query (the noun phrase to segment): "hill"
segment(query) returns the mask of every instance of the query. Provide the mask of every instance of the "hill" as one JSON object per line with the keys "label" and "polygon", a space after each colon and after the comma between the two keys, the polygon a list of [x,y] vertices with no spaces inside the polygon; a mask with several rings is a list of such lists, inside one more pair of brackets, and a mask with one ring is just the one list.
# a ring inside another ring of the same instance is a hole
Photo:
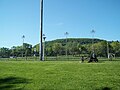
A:
{"label": "hill", "polygon": [[[92,43],[93,40],[94,44],[102,42],[106,42],[106,40],[97,39],[95,38],[94,40],[90,38],[67,38],[67,40],[65,39],[58,39],[50,41],[46,41],[45,44],[45,54],[48,56],[64,55],[67,53],[69,55],[74,55],[72,56],[77,55],[81,53],[87,53],[85,54],[90,53],[91,53]],[[36,45],[32,48],[36,48],[37,52],[39,52],[39,44]]]}
{"label": "hill", "polygon": [[[67,38],[67,43],[74,43],[72,42],[77,43],[78,43],[82,45],[85,44],[91,44],[92,43],[92,39],[90,38]],[[64,45],[66,43],[66,39],[55,39],[57,40],[47,41],[46,40],[46,44],[60,43]],[[95,43],[97,43],[102,41],[106,41],[107,40],[97,39],[95,37],[94,42]]]}

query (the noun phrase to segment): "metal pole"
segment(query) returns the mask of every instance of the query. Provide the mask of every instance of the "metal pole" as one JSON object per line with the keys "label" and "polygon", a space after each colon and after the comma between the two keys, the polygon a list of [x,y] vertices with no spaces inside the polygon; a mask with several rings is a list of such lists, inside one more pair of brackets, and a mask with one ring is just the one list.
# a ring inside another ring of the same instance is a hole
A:
{"label": "metal pole", "polygon": [[40,0],[40,7],[41,5],[40,10],[40,16],[41,14],[40,23],[40,54],[39,52],[40,56],[40,59],[42,62],[43,58],[43,47],[42,43],[43,35],[42,37],[43,33],[43,0]]}
{"label": "metal pole", "polygon": [[67,52],[67,35],[70,33],[66,32],[65,31],[66,39],[66,58],[68,53]]}
{"label": "metal pole", "polygon": [[94,53],[94,45],[93,47],[94,41],[94,36],[95,30],[93,30],[91,31],[92,35],[92,53]]}
{"label": "metal pole", "polygon": [[45,41],[44,39],[43,46],[43,62],[44,60],[44,55],[45,49],[44,51],[45,47]]}
{"label": "metal pole", "polygon": [[46,38],[44,34],[43,41],[44,39],[43,46],[43,60],[45,60],[45,40]]}
{"label": "metal pole", "polygon": [[23,34],[22,38],[23,40],[22,45],[23,43],[22,48],[22,57],[23,59],[23,55],[24,45],[24,40],[25,36]]}
{"label": "metal pole", "polygon": [[66,36],[66,58],[67,56],[67,34]]}
{"label": "metal pole", "polygon": [[24,39],[23,37],[22,49],[22,59],[23,57],[23,53],[24,43]]}
{"label": "metal pole", "polygon": [[108,60],[110,58],[109,55],[109,45],[107,41],[107,50]]}

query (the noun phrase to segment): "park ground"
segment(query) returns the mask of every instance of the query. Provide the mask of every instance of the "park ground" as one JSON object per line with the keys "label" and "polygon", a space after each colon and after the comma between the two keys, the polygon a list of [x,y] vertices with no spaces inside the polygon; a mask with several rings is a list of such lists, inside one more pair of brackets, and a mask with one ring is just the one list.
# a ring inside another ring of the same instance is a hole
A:
{"label": "park ground", "polygon": [[64,90],[68,89],[81,90],[120,90],[120,58],[119,60],[115,60],[111,61],[102,60],[97,63],[86,63],[88,62],[81,63],[81,61],[23,61],[1,60],[0,63],[0,90],[49,90],[47,89],[56,90]]}

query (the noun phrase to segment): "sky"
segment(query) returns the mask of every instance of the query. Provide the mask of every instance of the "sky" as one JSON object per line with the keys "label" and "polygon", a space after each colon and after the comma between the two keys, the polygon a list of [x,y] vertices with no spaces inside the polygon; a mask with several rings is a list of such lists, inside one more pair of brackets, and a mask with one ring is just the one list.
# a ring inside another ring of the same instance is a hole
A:
{"label": "sky", "polygon": [[[58,39],[65,38],[65,34],[63,33],[67,32],[69,33],[68,38],[91,38],[92,36],[91,30],[95,30],[94,38],[104,39],[105,40],[112,41],[120,40],[120,0],[43,0],[44,2],[44,18],[43,33],[47,36],[46,40],[48,41]],[[6,47],[10,48],[13,46],[18,46],[22,45],[22,36],[25,35],[25,39],[24,42],[34,45],[39,43],[40,41],[40,0],[0,0],[0,47]]]}

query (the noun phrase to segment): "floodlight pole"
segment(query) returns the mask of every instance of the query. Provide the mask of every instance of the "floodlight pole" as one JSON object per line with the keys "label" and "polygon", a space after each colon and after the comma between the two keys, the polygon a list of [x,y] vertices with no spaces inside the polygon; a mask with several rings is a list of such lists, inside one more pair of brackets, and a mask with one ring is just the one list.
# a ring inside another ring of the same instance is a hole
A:
{"label": "floodlight pole", "polygon": [[110,55],[109,52],[109,44],[107,40],[107,55],[109,60],[110,56],[108,55]]}
{"label": "floodlight pole", "polygon": [[69,33],[67,32],[65,32],[66,40],[66,58],[68,54],[67,51],[67,37]]}
{"label": "floodlight pole", "polygon": [[44,39],[43,46],[43,62],[45,59],[45,41],[46,37],[44,33],[43,36],[43,41]]}
{"label": "floodlight pole", "polygon": [[92,53],[94,53],[94,45],[93,47],[94,42],[94,38],[95,30],[93,30],[91,31],[92,35]]}
{"label": "floodlight pole", "polygon": [[41,62],[43,59],[43,47],[42,43],[43,35],[42,37],[43,33],[43,0],[40,0],[40,17],[41,15],[40,22],[40,49],[39,53],[40,55],[39,54],[40,57]]}
{"label": "floodlight pole", "polygon": [[24,43],[25,36],[23,34],[22,39],[23,39],[22,46],[22,57],[23,59],[23,55]]}

